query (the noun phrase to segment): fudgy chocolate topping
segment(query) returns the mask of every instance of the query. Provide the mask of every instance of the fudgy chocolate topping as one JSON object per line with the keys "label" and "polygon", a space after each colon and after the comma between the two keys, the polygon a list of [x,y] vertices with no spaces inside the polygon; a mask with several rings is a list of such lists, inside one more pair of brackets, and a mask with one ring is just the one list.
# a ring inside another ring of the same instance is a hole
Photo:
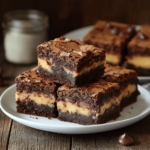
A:
{"label": "fudgy chocolate topping", "polygon": [[143,55],[145,56],[150,55],[150,25],[143,25],[141,29],[128,44],[128,55],[130,56],[135,55],[133,56],[138,55]]}
{"label": "fudgy chocolate topping", "polygon": [[97,21],[92,31],[91,31],[84,37],[83,41],[88,44],[91,44],[98,47],[103,48],[108,52],[111,53],[119,53],[121,56],[123,51],[128,40],[129,41],[135,33],[135,27],[132,26],[128,24],[119,23],[115,22],[109,22],[100,20],[98,21]]}
{"label": "fudgy chocolate topping", "polygon": [[29,92],[33,92],[31,91],[35,90],[39,91],[39,88],[41,92],[47,91],[49,94],[49,92],[52,93],[56,91],[58,84],[53,82],[49,80],[46,80],[40,77],[38,71],[38,67],[33,68],[32,70],[28,71],[26,71],[16,77],[17,89],[17,90],[21,90],[25,89]]}
{"label": "fudgy chocolate topping", "polygon": [[62,86],[58,88],[57,92],[58,96],[58,100],[59,98],[62,99],[69,98],[71,102],[83,101],[84,99],[85,103],[90,103],[90,105],[94,107],[98,106],[95,104],[103,105],[103,103],[105,100],[109,100],[109,96],[111,99],[111,97],[119,95],[120,87],[118,83],[107,82],[101,79],[100,80],[90,83],[85,84],[84,86],[76,87],[69,87],[65,85]]}
{"label": "fudgy chocolate topping", "polygon": [[94,59],[96,62],[100,60],[104,60],[105,58],[105,50],[100,48],[95,47],[91,45],[87,45],[79,40],[70,39],[70,38],[61,37],[50,41],[43,43],[37,47],[38,55],[39,58],[43,58],[48,60],[51,58],[53,62],[54,63],[58,65],[63,65],[67,67],[69,69],[78,71],[82,69],[85,65],[86,66],[90,65],[90,60]]}
{"label": "fudgy chocolate topping", "polygon": [[[132,25],[122,23],[109,21],[109,22],[101,20],[97,21],[94,27],[94,28],[102,31],[103,30],[105,31],[106,30],[110,32],[112,34],[118,35],[120,36],[124,36],[124,38],[128,40],[130,37],[131,39],[131,35],[135,33],[135,27],[131,26]],[[120,34],[121,33],[123,34]]]}
{"label": "fudgy chocolate topping", "polygon": [[128,69],[122,68],[119,66],[112,66],[108,64],[106,64],[106,69],[105,67],[104,75],[101,77],[105,80],[111,82],[123,82],[127,80],[133,79],[137,80],[137,74],[134,70],[130,70]]}
{"label": "fudgy chocolate topping", "polygon": [[126,146],[132,145],[134,142],[134,140],[125,133],[119,137],[118,141],[121,145]]}

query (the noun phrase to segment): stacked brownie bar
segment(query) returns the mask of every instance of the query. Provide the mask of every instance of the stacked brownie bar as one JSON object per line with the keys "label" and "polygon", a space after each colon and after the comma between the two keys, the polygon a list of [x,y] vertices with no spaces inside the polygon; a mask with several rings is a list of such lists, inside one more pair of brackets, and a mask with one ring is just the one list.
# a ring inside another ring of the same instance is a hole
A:
{"label": "stacked brownie bar", "polygon": [[30,71],[23,72],[23,73],[16,77],[16,98],[17,108],[17,112],[22,113],[40,116],[44,116],[49,118],[58,116],[57,115],[56,104],[56,94],[58,86],[58,84],[48,80],[46,80],[40,77],[37,68],[38,70],[38,66]]}
{"label": "stacked brownie bar", "polygon": [[105,66],[105,50],[100,48],[95,47],[91,45],[88,45],[84,43],[79,40],[75,40],[68,38],[61,37],[42,44],[37,47],[38,57],[38,63],[40,75],[43,78],[48,79],[61,84],[65,84],[69,86],[76,86],[89,81],[92,79],[96,78],[99,76],[103,75]]}
{"label": "stacked brownie bar", "polygon": [[76,40],[68,38],[61,37],[50,41],[45,42],[37,47],[38,57],[38,67],[34,68],[33,70],[24,72],[24,73],[19,75],[16,79],[17,87],[16,97],[17,109],[18,112],[37,115],[49,117],[56,117],[58,112],[58,119],[60,120],[72,122],[87,125],[104,123],[119,116],[119,114],[122,108],[131,103],[136,101],[136,99],[139,93],[137,87],[138,80],[137,79],[137,75],[135,71],[130,70],[119,67],[114,67],[106,64],[105,55],[105,50],[102,48],[98,48],[91,45],[87,45],[79,40]]}
{"label": "stacked brownie bar", "polygon": [[85,36],[83,40],[85,43],[93,45],[100,48],[104,48],[106,51],[106,59],[107,63],[114,65],[121,65],[123,61],[124,57],[124,56],[127,52],[126,51],[126,45],[129,40],[134,36],[135,32],[135,28],[132,26],[128,24],[121,23],[115,22],[111,22],[99,20],[100,21],[97,21],[93,29]]}
{"label": "stacked brownie bar", "polygon": [[122,68],[119,66],[112,66],[108,64],[106,64],[106,67],[104,75],[103,74],[102,79],[106,81],[115,83],[119,83],[120,88],[120,92],[121,90],[123,94],[122,97],[122,99],[120,105],[121,109],[122,108],[136,101],[137,97],[139,94],[139,92],[137,88],[138,81],[137,74],[134,70],[130,70],[128,69]]}
{"label": "stacked brownie bar", "polygon": [[129,43],[128,46],[128,55],[126,61],[126,66],[127,68],[136,70],[139,76],[150,76],[150,25],[143,25],[141,29],[134,37]]}

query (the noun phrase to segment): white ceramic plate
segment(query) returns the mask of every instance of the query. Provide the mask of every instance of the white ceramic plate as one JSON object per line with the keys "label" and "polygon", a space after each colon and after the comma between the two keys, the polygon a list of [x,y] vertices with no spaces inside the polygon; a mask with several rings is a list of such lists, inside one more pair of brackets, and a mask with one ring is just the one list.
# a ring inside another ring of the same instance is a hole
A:
{"label": "white ceramic plate", "polygon": [[[0,101],[1,106],[1,110],[9,117],[18,122],[27,126],[41,130],[59,133],[70,134],[81,134],[94,133],[107,131],[116,129],[124,127],[132,124],[142,119],[148,115],[149,115],[150,107],[150,93],[142,87],[138,85],[139,90],[141,94],[142,95],[138,96],[137,102],[123,109],[122,113],[121,111],[121,116],[116,120],[109,121],[108,123],[96,125],[91,125],[85,126],[74,123],[72,123],[61,121],[55,118],[49,119],[44,117],[40,117],[18,113],[16,112],[15,95],[16,90],[15,88],[15,84],[5,90],[1,97],[1,103]],[[35,118],[37,117],[38,119]]]}
{"label": "white ceramic plate", "polygon": [[[77,29],[68,33],[63,36],[68,37],[75,39],[78,39],[82,41],[85,35],[91,30],[92,30],[93,26],[88,26],[86,27],[82,27],[84,28]],[[150,80],[150,77],[139,76],[138,79],[141,81],[145,81]],[[135,25],[136,29],[136,31],[140,30],[141,26],[139,25]]]}

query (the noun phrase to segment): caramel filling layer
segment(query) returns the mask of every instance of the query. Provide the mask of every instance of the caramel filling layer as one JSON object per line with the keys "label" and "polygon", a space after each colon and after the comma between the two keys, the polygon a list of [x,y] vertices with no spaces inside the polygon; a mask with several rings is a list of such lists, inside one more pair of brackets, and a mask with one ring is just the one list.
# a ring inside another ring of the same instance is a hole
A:
{"label": "caramel filling layer", "polygon": [[54,102],[56,101],[56,97],[55,96],[50,94],[36,93],[37,92],[28,93],[24,91],[22,92],[16,92],[16,101],[19,101],[17,100],[22,101],[26,99],[29,99],[35,102],[36,104],[41,105],[41,104],[51,106],[49,107],[54,107]]}
{"label": "caramel filling layer", "polygon": [[[73,71],[68,69],[64,66],[62,64],[62,67],[67,74],[70,74],[74,77],[81,75],[85,73],[90,72],[90,70],[95,69],[100,66],[103,65],[105,66],[106,61],[104,59],[103,61],[93,62],[92,63],[90,66],[86,67],[85,67],[79,72]],[[52,61],[51,59],[47,64],[47,60],[46,60],[39,58],[38,59],[38,65],[42,67],[44,69],[51,73],[53,73],[52,67],[56,66],[55,65]]]}
{"label": "caramel filling layer", "polygon": [[131,57],[127,57],[127,62],[137,67],[139,67],[150,68],[150,57],[142,56],[137,56],[130,58]]}
{"label": "caramel filling layer", "polygon": [[120,55],[110,54],[111,53],[106,53],[106,62],[109,62],[115,65],[116,63],[116,65],[120,63],[121,57]]}
{"label": "caramel filling layer", "polygon": [[100,112],[97,112],[93,110],[86,107],[86,105],[83,105],[83,102],[81,106],[78,104],[77,106],[77,103],[71,103],[68,99],[64,99],[66,100],[64,101],[61,100],[57,102],[57,105],[58,111],[65,112],[69,112],[70,114],[77,113],[85,116],[89,116],[92,115],[92,118],[95,119],[100,115],[103,115],[106,109],[112,108],[110,107],[113,105],[119,105],[122,99],[122,98],[127,97],[129,97],[136,89],[136,85],[134,84],[130,84],[122,91],[121,91],[120,95],[116,97],[112,97],[109,101],[105,102],[103,106],[100,106]]}

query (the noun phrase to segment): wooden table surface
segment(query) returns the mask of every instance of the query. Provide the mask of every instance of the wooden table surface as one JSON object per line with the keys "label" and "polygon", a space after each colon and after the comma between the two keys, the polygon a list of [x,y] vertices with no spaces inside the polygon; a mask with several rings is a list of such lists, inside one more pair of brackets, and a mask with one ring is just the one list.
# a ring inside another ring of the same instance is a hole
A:
{"label": "wooden table surface", "polygon": [[[133,150],[131,149],[140,150],[146,150],[150,149],[150,115],[144,119],[134,124],[127,127],[112,131],[102,133],[82,135],[66,135],[48,132],[46,132],[34,129],[23,125],[14,121],[8,117],[0,110],[0,150],[7,150],[5,149],[12,150],[101,150],[105,149],[118,150],[122,149],[125,150]],[[2,67],[4,72],[5,81],[5,85],[2,87],[0,87],[0,94],[8,87],[14,83],[15,76],[24,71],[33,68],[36,64],[25,66],[14,65],[7,62],[4,59],[1,49],[0,50],[0,67]],[[134,140],[135,141],[134,145],[126,147],[119,144],[118,142],[118,138],[122,133],[126,133],[131,136]]]}

